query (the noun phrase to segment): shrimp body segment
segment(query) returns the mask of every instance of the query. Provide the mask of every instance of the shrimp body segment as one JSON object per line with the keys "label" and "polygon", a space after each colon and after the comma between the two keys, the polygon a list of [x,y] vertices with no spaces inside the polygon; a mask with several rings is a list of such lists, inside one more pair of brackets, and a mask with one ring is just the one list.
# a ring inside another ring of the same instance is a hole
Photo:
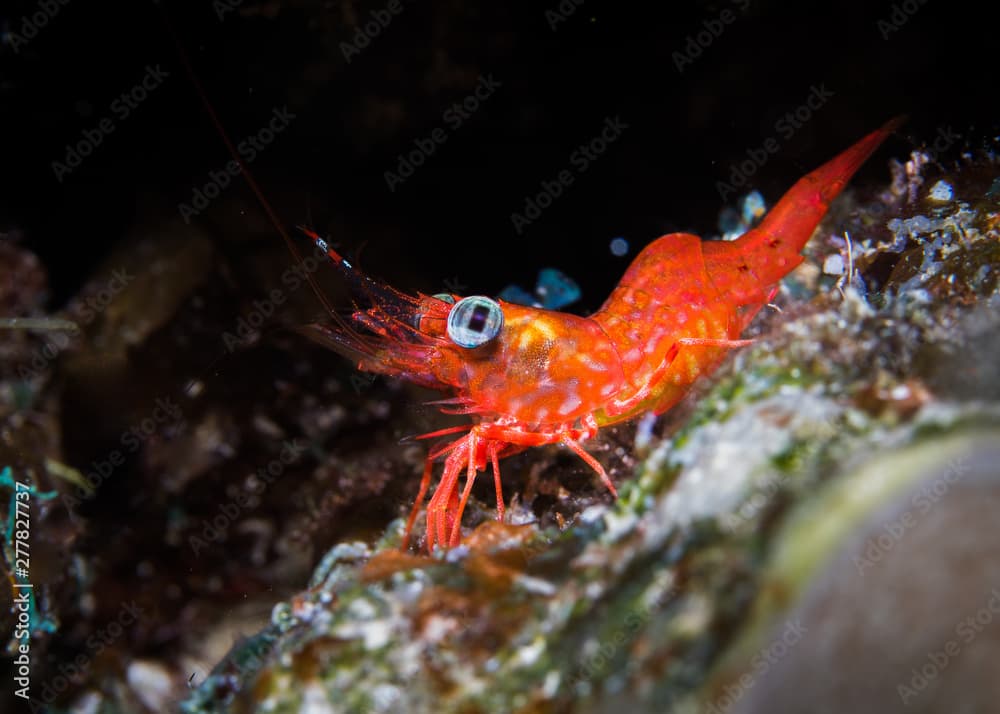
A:
{"label": "shrimp body segment", "polygon": [[455,546],[460,540],[462,514],[478,471],[492,468],[500,520],[504,511],[498,461],[531,446],[559,443],[574,451],[598,474],[611,493],[616,491],[602,466],[580,446],[601,428],[652,411],[660,414],[678,402],[696,379],[714,369],[730,350],[748,343],[739,336],[773,295],[778,282],[802,261],[800,252],[833,201],[861,165],[900,123],[895,119],[798,181],[755,228],[734,241],[703,241],[695,235],[679,233],[662,236],[640,252],[601,308],[588,318],[474,296],[406,294],[371,279],[354,268],[316,234],[307,230],[352,287],[357,308],[350,320],[332,314],[332,322],[309,325],[302,332],[354,360],[359,369],[399,377],[449,394],[437,404],[446,412],[470,415],[472,424],[421,436],[428,439],[464,431],[456,440],[429,450],[419,493],[403,536],[405,548],[432,478],[435,462],[444,459],[444,471],[427,507],[426,548]]}

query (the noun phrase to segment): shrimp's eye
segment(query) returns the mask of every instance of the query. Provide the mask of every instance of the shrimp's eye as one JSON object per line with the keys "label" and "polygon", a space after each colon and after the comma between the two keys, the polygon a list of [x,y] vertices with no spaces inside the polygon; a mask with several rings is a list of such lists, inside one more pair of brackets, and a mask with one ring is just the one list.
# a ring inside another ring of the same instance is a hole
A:
{"label": "shrimp's eye", "polygon": [[450,304],[455,304],[455,299],[451,294],[445,293],[439,293],[432,296],[436,299],[443,301]]}
{"label": "shrimp's eye", "polygon": [[456,303],[449,313],[447,323],[447,334],[454,343],[465,348],[474,348],[485,344],[495,338],[503,326],[503,313],[498,302],[483,296],[471,296],[462,299]]}

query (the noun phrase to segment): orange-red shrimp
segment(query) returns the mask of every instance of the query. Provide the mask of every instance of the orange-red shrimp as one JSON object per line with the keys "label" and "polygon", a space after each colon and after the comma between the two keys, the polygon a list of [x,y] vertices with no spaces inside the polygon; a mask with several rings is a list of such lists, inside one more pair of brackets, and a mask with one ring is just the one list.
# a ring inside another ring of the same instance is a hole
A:
{"label": "orange-red shrimp", "polygon": [[[580,445],[601,428],[647,412],[662,413],[678,402],[697,378],[713,370],[729,350],[749,343],[739,336],[775,292],[777,282],[803,260],[799,253],[834,200],[861,165],[902,121],[896,118],[798,181],[756,227],[736,240],[704,242],[692,234],[673,233],[654,240],[635,259],[605,304],[592,316],[582,317],[475,296],[406,294],[373,280],[354,268],[313,231],[306,231],[327,254],[366,306],[352,315],[360,330],[337,314],[307,274],[332,322],[303,327],[302,332],[356,361],[359,369],[402,378],[452,395],[437,403],[445,412],[471,415],[474,423],[423,435],[424,439],[464,432],[457,440],[429,452],[419,491],[407,522],[403,542],[404,550],[432,478],[434,462],[444,456],[444,473],[427,507],[427,547],[456,545],[461,535],[461,517],[477,473],[491,465],[496,492],[498,520],[503,520],[504,510],[498,461],[531,446],[561,443],[581,457],[595,471],[612,494],[617,494],[603,467]],[[302,262],[299,252],[228,136],[164,14],[184,67],[234,161],[296,260]],[[458,484],[463,469],[467,477],[460,494]]]}
{"label": "orange-red shrimp", "polygon": [[649,411],[661,413],[677,403],[699,376],[709,373],[731,349],[748,343],[739,336],[774,293],[776,283],[803,260],[799,254],[834,199],[865,160],[900,123],[895,119],[797,182],[755,228],[734,241],[703,241],[695,235],[678,233],[658,237],[638,255],[603,306],[588,318],[476,296],[405,294],[361,274],[312,231],[306,231],[328,255],[366,306],[353,313],[354,325],[332,313],[333,322],[304,327],[305,333],[356,361],[358,369],[401,378],[448,393],[451,397],[436,403],[446,412],[471,415],[473,423],[428,434],[423,439],[464,432],[462,436],[428,454],[419,492],[405,527],[404,549],[432,478],[434,463],[444,456],[444,472],[427,506],[426,546],[450,547],[460,542],[462,514],[478,471],[492,467],[499,521],[504,513],[498,460],[528,447],[560,443],[582,457],[614,495],[615,488],[602,467],[581,445],[599,429]]}

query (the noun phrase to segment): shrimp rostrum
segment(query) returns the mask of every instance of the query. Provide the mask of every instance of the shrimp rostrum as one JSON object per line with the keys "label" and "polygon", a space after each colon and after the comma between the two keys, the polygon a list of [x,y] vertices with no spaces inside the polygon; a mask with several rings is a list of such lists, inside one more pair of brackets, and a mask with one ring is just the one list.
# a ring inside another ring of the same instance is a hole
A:
{"label": "shrimp rostrum", "polygon": [[703,241],[693,234],[675,233],[658,238],[639,253],[600,310],[586,317],[506,302],[483,296],[405,294],[364,275],[312,231],[306,231],[329,257],[353,290],[356,309],[350,319],[331,313],[331,321],[306,326],[305,333],[355,361],[358,369],[400,378],[446,393],[447,397],[435,403],[445,412],[470,415],[471,423],[421,436],[426,439],[459,434],[454,440],[429,451],[416,501],[408,518],[403,543],[404,549],[433,477],[434,464],[443,459],[443,473],[427,506],[426,548],[455,546],[461,538],[461,518],[478,472],[491,468],[496,491],[498,520],[504,517],[499,460],[533,446],[562,443],[592,468],[613,495],[616,489],[600,464],[582,446],[602,428],[650,411],[660,414],[678,402],[696,379],[714,369],[730,350],[748,344],[740,335],[775,292],[777,283],[802,261],[801,251],[832,202],[867,158],[899,124],[895,119],[798,181],[755,228],[733,241]]}

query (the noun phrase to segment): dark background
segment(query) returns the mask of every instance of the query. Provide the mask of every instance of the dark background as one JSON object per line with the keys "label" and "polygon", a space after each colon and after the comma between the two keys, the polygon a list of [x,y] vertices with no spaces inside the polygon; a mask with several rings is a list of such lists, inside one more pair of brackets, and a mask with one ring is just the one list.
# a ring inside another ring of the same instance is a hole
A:
{"label": "dark background", "polygon": [[[86,637],[114,617],[119,602],[135,597],[156,612],[117,644],[124,651],[158,657],[184,682],[192,673],[176,660],[249,596],[265,617],[276,600],[301,588],[311,567],[334,542],[363,530],[373,539],[410,506],[418,477],[398,439],[437,428],[433,411],[386,379],[354,387],[352,365],[279,328],[229,355],[220,336],[253,310],[293,259],[242,179],[237,178],[188,226],[176,208],[231,159],[179,58],[179,44],[235,143],[265,127],[274,109],[286,106],[297,118],[249,165],[284,225],[311,224],[360,260],[371,273],[407,290],[495,293],[511,282],[530,288],[541,267],[560,267],[583,285],[581,310],[598,306],[640,247],[667,231],[715,234],[722,198],[716,185],[769,138],[780,145],[751,178],[771,204],[798,178],[899,113],[910,120],[861,171],[853,186],[885,187],[889,161],[953,132],[962,138],[935,158],[945,165],[990,146],[996,134],[995,23],[971,6],[937,0],[919,4],[853,2],[833,4],[701,2],[627,6],[586,0],[553,32],[545,13],[560,3],[408,2],[350,63],[341,50],[386,2],[246,1],[220,19],[213,2],[57,3],[45,27],[21,45],[22,19],[42,10],[41,0],[0,6],[0,232],[37,252],[50,277],[47,312],[59,311],[101,269],[149,259],[140,282],[89,327],[88,338],[49,364],[55,376],[33,408],[50,418],[50,451],[79,469],[107,456],[121,433],[148,415],[156,397],[167,395],[181,403],[189,429],[152,438],[74,518],[58,507],[37,525],[37,547],[66,558],[36,556],[33,572],[51,587],[62,627],[48,666],[86,650]],[[269,519],[275,534],[258,561],[254,534],[240,534],[194,558],[187,540],[250,473],[273,457],[283,438],[254,430],[261,414],[318,450],[289,471],[286,482],[245,518]],[[630,128],[519,236],[509,217],[570,163],[570,154],[616,115]],[[393,193],[383,174],[438,127],[448,140]],[[74,171],[58,180],[51,165],[107,116],[116,128]],[[503,84],[466,123],[453,131],[442,114],[470,93],[484,74]],[[187,255],[206,240],[213,250],[189,285],[155,272],[171,251]],[[143,79],[151,65],[170,74],[125,120],[114,115],[111,103]],[[567,518],[605,495],[573,460],[560,476],[582,500],[564,499]],[[821,85],[834,96],[788,139],[775,126]],[[679,73],[674,61],[725,9],[736,17]],[[276,546],[292,530],[302,530],[313,560],[289,568]],[[269,318],[272,327],[303,322],[305,290]],[[87,590],[102,593],[98,611],[82,613],[76,595]],[[508,493],[523,493],[528,468],[510,467]],[[320,271],[335,304],[347,306],[333,271]],[[68,554],[93,567],[94,581],[80,584]],[[202,397],[183,397],[182,384],[195,377],[206,379]],[[330,515],[313,519],[309,504],[338,496]],[[618,258],[608,250],[613,236],[627,237],[632,251]],[[221,425],[203,445],[192,436],[218,416]],[[216,442],[234,445],[235,455],[210,461]],[[324,426],[329,406],[344,406],[335,426]],[[532,507],[554,511],[555,496],[541,496]],[[25,460],[51,453],[40,447],[24,447]],[[156,281],[177,281],[177,290],[151,290]],[[153,314],[144,328],[134,314],[147,307]],[[120,316],[138,337],[121,336]]]}
{"label": "dark background", "polygon": [[[768,137],[776,137],[781,148],[752,178],[771,204],[794,180],[897,113],[911,119],[857,180],[885,181],[888,156],[902,158],[949,126],[975,149],[995,132],[994,24],[977,10],[941,0],[895,4],[906,22],[883,38],[894,4],[871,2],[822,3],[724,2],[671,3],[660,9],[587,0],[553,32],[544,13],[559,3],[403,2],[403,10],[348,64],[340,46],[385,3],[246,1],[219,20],[220,3],[140,2],[96,5],[70,0],[30,42],[13,52],[11,33],[40,6],[35,2],[6,2],[0,16],[0,113],[3,160],[0,231],[22,236],[50,270],[53,310],[71,296],[116,242],[129,239],[131,230],[177,215],[175,208],[229,158],[180,63],[164,13],[234,141],[263,128],[273,108],[285,105],[298,117],[250,166],[284,222],[330,231],[348,253],[365,243],[364,264],[368,271],[408,288],[435,292],[454,279],[473,292],[494,293],[511,281],[530,287],[540,266],[559,266],[583,284],[585,308],[598,305],[638,248],[671,229],[712,234],[722,202],[715,184]],[[509,216],[565,167],[574,148],[598,133],[605,118],[618,114],[631,128],[521,236],[516,235]],[[110,103],[157,64],[171,74],[78,168],[58,182],[50,165],[109,111]],[[239,178],[197,220],[202,228],[235,238],[224,250],[243,250],[280,238],[261,229],[262,213]],[[409,180],[390,193],[382,174],[439,125],[449,138]],[[482,74],[492,74],[503,86],[457,131],[446,127],[441,114],[471,91]],[[787,141],[775,132],[775,121],[805,101],[813,85],[825,85],[835,96]],[[727,7],[737,18],[680,73],[673,55]],[[612,257],[608,241],[621,234],[630,241],[629,257]]]}

